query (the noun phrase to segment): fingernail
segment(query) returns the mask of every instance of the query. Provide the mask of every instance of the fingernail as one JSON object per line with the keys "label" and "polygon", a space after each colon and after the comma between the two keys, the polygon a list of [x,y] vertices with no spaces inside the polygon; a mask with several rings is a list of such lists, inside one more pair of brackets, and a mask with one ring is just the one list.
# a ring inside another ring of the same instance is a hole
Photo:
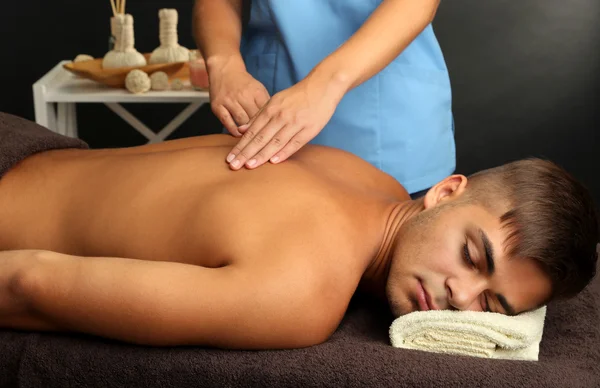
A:
{"label": "fingernail", "polygon": [[271,162],[274,163],[276,163],[281,159],[277,156],[275,156],[271,158]]}
{"label": "fingernail", "polygon": [[235,155],[233,154],[229,154],[226,159],[226,160],[229,164],[235,157]]}
{"label": "fingernail", "polygon": [[234,168],[238,168],[240,164],[240,161],[238,160],[236,160],[232,162],[231,165]]}
{"label": "fingernail", "polygon": [[256,160],[255,159],[251,159],[251,160],[247,162],[247,166],[249,167],[253,167],[256,163]]}
{"label": "fingernail", "polygon": [[245,124],[240,126],[239,125],[238,129],[243,130],[247,129],[248,125],[249,124]]}

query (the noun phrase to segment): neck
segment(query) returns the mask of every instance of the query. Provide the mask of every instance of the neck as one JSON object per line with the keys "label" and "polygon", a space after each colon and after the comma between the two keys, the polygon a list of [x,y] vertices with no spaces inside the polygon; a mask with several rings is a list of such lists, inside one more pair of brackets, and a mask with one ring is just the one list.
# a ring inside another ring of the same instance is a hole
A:
{"label": "neck", "polygon": [[385,290],[390,267],[394,256],[395,248],[399,242],[399,234],[403,225],[412,217],[424,210],[423,203],[423,198],[419,199],[395,204],[386,210],[385,215],[386,223],[381,244],[376,254],[369,264],[361,279],[360,286],[362,290],[381,298],[386,298]]}

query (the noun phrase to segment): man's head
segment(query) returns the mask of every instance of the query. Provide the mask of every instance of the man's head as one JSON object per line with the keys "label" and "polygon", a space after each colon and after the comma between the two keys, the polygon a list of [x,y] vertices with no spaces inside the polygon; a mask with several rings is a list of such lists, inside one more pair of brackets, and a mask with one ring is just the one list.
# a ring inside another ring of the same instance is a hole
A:
{"label": "man's head", "polygon": [[584,288],[594,276],[598,254],[596,246],[599,237],[597,213],[590,195],[586,189],[564,170],[550,162],[537,159],[529,159],[511,163],[466,177],[461,175],[453,175],[431,188],[422,200],[424,210],[405,222],[400,229],[395,247],[386,289],[391,308],[396,316],[423,309],[487,310],[513,315],[539,307],[554,298],[574,296]]}

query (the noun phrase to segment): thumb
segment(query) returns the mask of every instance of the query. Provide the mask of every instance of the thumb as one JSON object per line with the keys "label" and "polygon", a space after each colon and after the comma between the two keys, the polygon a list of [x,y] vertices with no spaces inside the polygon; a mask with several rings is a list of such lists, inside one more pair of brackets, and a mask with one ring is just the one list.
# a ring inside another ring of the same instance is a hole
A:
{"label": "thumb", "polygon": [[252,117],[250,119],[247,123],[238,127],[238,131],[242,134],[244,134],[249,127],[256,121],[257,117],[259,117],[263,111],[266,105],[265,103],[265,106],[264,106]]}
{"label": "thumb", "polygon": [[239,133],[241,133],[242,134],[246,132],[246,131],[249,127],[251,123],[250,122],[248,123],[238,127],[237,130],[238,128]]}

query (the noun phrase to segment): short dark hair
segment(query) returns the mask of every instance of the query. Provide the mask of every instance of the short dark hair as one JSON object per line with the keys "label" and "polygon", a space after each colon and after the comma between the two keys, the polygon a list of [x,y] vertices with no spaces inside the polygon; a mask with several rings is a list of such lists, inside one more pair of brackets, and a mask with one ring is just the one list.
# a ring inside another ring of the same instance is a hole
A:
{"label": "short dark hair", "polygon": [[497,206],[502,203],[504,213],[499,217],[503,226],[509,231],[505,243],[509,256],[533,259],[549,277],[552,284],[552,293],[549,299],[572,297],[579,293],[588,285],[595,275],[598,256],[597,246],[599,238],[598,213],[590,192],[568,172],[551,161],[534,158],[530,158],[509,163],[473,174],[469,179],[467,186],[467,200],[479,201],[486,206]]}

